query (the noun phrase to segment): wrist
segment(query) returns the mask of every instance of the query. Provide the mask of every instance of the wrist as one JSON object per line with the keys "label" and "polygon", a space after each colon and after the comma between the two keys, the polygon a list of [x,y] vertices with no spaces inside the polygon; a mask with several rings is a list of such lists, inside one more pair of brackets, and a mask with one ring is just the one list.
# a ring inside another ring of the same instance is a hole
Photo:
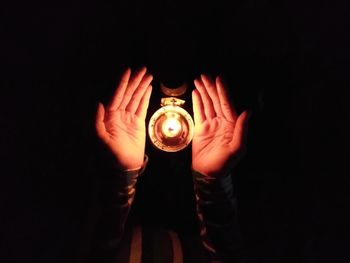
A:
{"label": "wrist", "polygon": [[132,171],[141,169],[144,165],[146,156],[145,154],[140,155],[138,153],[136,158],[134,155],[124,156],[121,158],[119,155],[115,154],[114,153],[114,157],[117,166],[120,171]]}
{"label": "wrist", "polygon": [[193,164],[192,165],[192,169],[193,171],[211,179],[220,178],[228,176],[229,173],[230,172],[223,169],[217,170],[212,169],[208,169],[204,167],[200,167]]}
{"label": "wrist", "polygon": [[118,165],[118,167],[121,172],[130,173],[135,173],[142,174],[145,169],[147,165],[148,161],[148,157],[145,153],[142,160],[143,161],[136,164],[137,163],[130,165]]}
{"label": "wrist", "polygon": [[144,161],[142,167],[138,169],[128,170],[122,168],[117,164],[115,164],[115,175],[117,175],[118,176],[114,176],[115,180],[119,182],[117,183],[121,186],[127,186],[127,187],[135,185],[139,176],[143,173],[146,168],[148,161],[148,157],[146,154],[144,157]]}

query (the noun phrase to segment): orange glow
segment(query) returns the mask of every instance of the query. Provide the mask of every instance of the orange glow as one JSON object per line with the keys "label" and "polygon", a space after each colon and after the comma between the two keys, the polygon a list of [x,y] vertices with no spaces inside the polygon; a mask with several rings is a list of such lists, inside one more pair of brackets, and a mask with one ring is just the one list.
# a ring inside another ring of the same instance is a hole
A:
{"label": "orange glow", "polygon": [[192,119],[188,112],[184,109],[179,106],[173,104],[179,101],[172,100],[170,105],[166,105],[157,110],[152,116],[149,123],[148,128],[150,138],[153,144],[158,148],[164,151],[169,152],[176,152],[185,148],[191,141],[193,136],[194,128],[194,124]]}
{"label": "orange glow", "polygon": [[174,137],[178,136],[182,129],[181,124],[177,119],[173,117],[168,117],[164,122],[162,126],[162,130],[163,134],[167,137]]}

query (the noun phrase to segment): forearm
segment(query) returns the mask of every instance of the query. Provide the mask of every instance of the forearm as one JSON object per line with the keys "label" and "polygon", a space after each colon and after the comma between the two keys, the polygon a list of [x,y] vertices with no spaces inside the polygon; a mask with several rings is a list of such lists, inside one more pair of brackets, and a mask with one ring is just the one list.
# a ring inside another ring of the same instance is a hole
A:
{"label": "forearm", "polygon": [[237,217],[236,200],[233,189],[232,180],[229,175],[218,178],[210,178],[193,170],[193,178],[196,197],[198,218],[200,222],[200,233],[203,244],[205,248],[214,258],[218,258],[224,262],[238,262],[239,254],[240,237]]}
{"label": "forearm", "polygon": [[116,170],[116,173],[109,182],[107,191],[108,191],[102,199],[99,223],[98,224],[96,233],[94,255],[98,262],[110,262],[116,252],[123,237],[126,223],[136,192],[136,185],[138,177],[144,170],[148,160],[146,156],[143,167],[141,169],[125,171]]}

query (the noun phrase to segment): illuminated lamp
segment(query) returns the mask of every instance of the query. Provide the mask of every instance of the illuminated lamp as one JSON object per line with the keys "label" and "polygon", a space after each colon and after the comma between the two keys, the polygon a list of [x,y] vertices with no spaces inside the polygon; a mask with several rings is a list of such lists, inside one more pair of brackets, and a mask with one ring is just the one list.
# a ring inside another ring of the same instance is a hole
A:
{"label": "illuminated lamp", "polygon": [[152,116],[149,123],[148,128],[149,136],[152,142],[155,146],[161,150],[168,152],[176,152],[181,150],[185,148],[191,141],[193,137],[194,126],[193,119],[187,111],[180,106],[184,105],[185,101],[174,97],[161,98],[161,108],[156,111]]}

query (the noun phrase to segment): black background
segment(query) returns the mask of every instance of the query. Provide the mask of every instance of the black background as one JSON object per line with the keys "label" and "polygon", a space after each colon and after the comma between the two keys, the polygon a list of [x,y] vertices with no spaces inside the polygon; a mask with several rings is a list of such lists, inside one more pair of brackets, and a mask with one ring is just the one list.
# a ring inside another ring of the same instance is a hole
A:
{"label": "black background", "polygon": [[[203,72],[214,75],[221,73],[226,79],[238,111],[248,108],[253,109],[248,154],[236,170],[235,185],[239,199],[240,222],[247,249],[248,262],[349,262],[349,173],[348,169],[349,143],[349,72],[350,68],[349,3],[345,1],[191,1],[127,1],[15,2],[7,3],[1,10],[1,184],[0,249],[2,262],[69,262],[84,261],[89,255],[89,249],[99,213],[99,194],[104,184],[104,176],[110,172],[111,159],[96,140],[93,129],[93,120],[97,101],[107,102],[114,89],[121,71],[127,66],[136,67],[146,65],[155,77],[149,115],[158,108],[160,95],[158,88],[160,80],[172,86],[186,81],[192,86],[192,80]],[[191,180],[188,174],[190,165],[190,147],[177,154],[165,154],[156,150],[147,142],[147,151],[150,161],[146,174],[140,179],[137,199],[131,217],[136,223],[157,224],[183,231],[196,231]],[[191,110],[190,99],[187,106]]]}

